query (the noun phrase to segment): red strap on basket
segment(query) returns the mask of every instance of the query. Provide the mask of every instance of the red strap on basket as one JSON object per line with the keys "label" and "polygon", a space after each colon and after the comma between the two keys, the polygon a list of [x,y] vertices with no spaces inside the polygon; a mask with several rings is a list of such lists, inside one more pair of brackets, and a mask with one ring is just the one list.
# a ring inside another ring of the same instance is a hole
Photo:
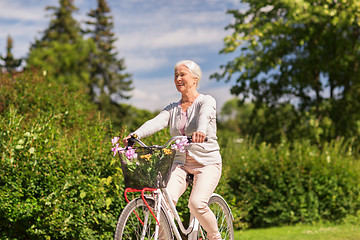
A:
{"label": "red strap on basket", "polygon": [[[155,219],[158,225],[160,225],[158,220],[154,213],[147,202],[144,195],[145,192],[153,192],[157,190],[156,188],[146,188],[140,189],[126,188],[124,193],[127,203],[129,203],[129,201],[127,197],[127,193],[130,192],[141,192],[141,195],[142,199],[147,207],[150,211],[152,215]],[[141,223],[143,225],[144,225],[143,221],[140,218],[136,212],[134,210],[134,212],[138,219]]]}

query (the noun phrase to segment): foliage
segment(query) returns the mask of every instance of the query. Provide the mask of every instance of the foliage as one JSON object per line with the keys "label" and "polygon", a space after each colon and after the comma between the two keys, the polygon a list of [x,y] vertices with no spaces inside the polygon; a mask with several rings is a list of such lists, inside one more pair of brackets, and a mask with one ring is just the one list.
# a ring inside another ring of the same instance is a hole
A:
{"label": "foliage", "polygon": [[[301,111],[295,108],[292,104],[286,103],[279,104],[276,106],[268,106],[262,103],[258,103],[256,107],[254,103],[241,103],[239,99],[235,98],[226,102],[220,114],[219,129],[226,131],[231,131],[242,137],[253,136],[259,142],[263,141],[275,144],[280,143],[284,135],[291,142],[301,140],[308,140],[312,143],[320,146],[334,138],[335,134],[335,127],[333,122],[329,116],[329,104],[324,103],[318,107],[313,107],[308,110]],[[360,134],[360,124],[357,129]],[[321,116],[316,114],[321,111]]]}
{"label": "foliage", "polygon": [[77,90],[78,89],[82,89],[88,92],[88,85],[90,84],[89,67],[88,62],[91,52],[94,51],[94,43],[90,40],[85,40],[79,39],[72,44],[56,42],[56,41],[48,43],[46,47],[41,47],[33,49],[30,53],[27,62],[27,67],[40,71],[45,75],[53,82],[58,82],[67,85],[71,89]]}
{"label": "foliage", "polygon": [[[359,71],[360,28],[359,21],[358,1],[325,1],[307,0],[299,1],[285,0],[281,1],[267,0],[244,0],[248,7],[245,11],[241,10],[231,10],[227,12],[233,15],[235,21],[226,28],[233,30],[232,34],[225,38],[222,53],[226,54],[237,52],[238,56],[231,61],[221,66],[223,72],[212,75],[218,79],[228,81],[235,77],[236,82],[230,91],[234,94],[239,95],[242,100],[251,100],[256,103],[255,107],[260,108],[264,105],[276,108],[280,103],[291,103],[301,110],[308,110],[312,108],[316,119],[329,118],[334,127],[331,137],[345,136],[350,137],[359,136],[359,96],[360,92]],[[324,114],[321,108],[325,105],[329,106]],[[291,125],[301,124],[295,120]],[[266,126],[272,126],[268,122]]]}
{"label": "foliage", "polygon": [[59,0],[60,6],[56,7],[51,6],[46,8],[53,11],[52,18],[47,29],[44,30],[41,40],[36,40],[31,49],[27,61],[27,68],[37,70],[48,76],[50,80],[68,85],[68,89],[83,89],[89,93],[90,77],[91,66],[89,64],[91,54],[96,51],[95,45],[91,39],[85,40],[81,35],[79,23],[72,17],[73,12],[78,9],[73,4],[73,0]]}
{"label": "foliage", "polygon": [[109,150],[111,146],[109,135],[111,128],[110,122],[98,115],[87,99],[87,95],[81,92],[69,92],[63,85],[50,82],[46,79],[30,74],[21,74],[13,78],[1,76],[0,100],[1,106],[0,131],[0,222],[0,239],[96,239],[111,238],[119,214],[124,204],[122,196],[123,190],[123,182],[119,163],[111,158]]}
{"label": "foliage", "polygon": [[250,103],[248,104],[241,104],[238,98],[234,98],[227,101],[222,108],[219,117],[219,128],[228,130],[232,132],[236,132],[239,136],[245,136],[250,134],[249,128],[251,117],[253,111],[254,105]]}
{"label": "foliage", "polygon": [[321,220],[336,221],[345,217],[349,214],[355,214],[360,208],[360,174],[360,163],[358,159],[358,149],[355,149],[352,141],[343,139],[335,140],[319,149],[317,145],[313,145],[306,141],[296,142],[291,144],[284,139],[281,144],[274,146],[264,143],[257,145],[254,140],[240,139],[235,142],[231,137],[226,141],[221,142],[223,159],[231,170],[231,174],[228,178],[229,189],[236,200],[234,208],[247,209],[247,214],[242,216],[242,221],[246,223],[251,227],[264,227],[300,223],[309,223]]}
{"label": "foliage", "polygon": [[[124,126],[124,119],[129,113],[128,109],[118,102],[122,99],[129,98],[128,93],[132,89],[130,85],[132,82],[130,74],[123,72],[125,69],[124,59],[118,59],[114,44],[116,40],[112,31],[113,25],[112,18],[109,14],[110,10],[105,0],[99,0],[97,8],[88,14],[93,20],[86,23],[94,28],[83,32],[78,22],[74,19],[72,15],[77,9],[74,5],[72,0],[60,0],[58,7],[51,6],[46,9],[52,11],[51,20],[48,28],[44,30],[43,35],[40,40],[36,40],[31,48],[27,61],[27,69],[35,69],[42,72],[51,80],[55,82],[60,82],[67,85],[69,89],[84,89],[90,96],[89,100],[98,103],[99,109],[113,121],[114,125],[117,130]],[[85,34],[89,34],[90,39],[85,39]]]}
{"label": "foliage", "polygon": [[99,105],[101,110],[107,110],[104,105],[108,105],[112,102],[118,102],[119,100],[129,98],[128,93],[132,88],[130,86],[132,82],[130,74],[122,73],[125,69],[124,59],[117,59],[118,52],[115,51],[114,41],[116,41],[115,34],[112,32],[113,28],[112,16],[109,15],[110,9],[106,1],[104,0],[98,0],[98,5],[96,9],[92,10],[88,15],[94,21],[87,21],[86,24],[92,26],[92,29],[87,30],[85,33],[90,35],[94,42],[96,47],[96,51],[92,53],[90,60],[91,70],[90,79],[91,77],[91,83],[92,97]]}
{"label": "foliage", "polygon": [[45,47],[50,42],[54,42],[54,41],[62,43],[67,43],[71,44],[77,41],[80,36],[80,26],[78,22],[74,19],[72,15],[77,9],[74,5],[72,0],[59,0],[60,7],[51,6],[47,6],[46,10],[53,11],[52,18],[50,21],[48,28],[44,30],[41,40],[36,40],[36,41],[31,48]]}
{"label": "foliage", "polygon": [[[6,71],[7,72],[11,73],[15,72],[17,68],[21,65],[22,59],[15,59],[12,53],[13,43],[12,37],[8,36],[7,41],[7,53],[5,57],[0,57],[1,61],[2,59],[4,63],[3,67]],[[0,71],[1,73],[1,68]]]}

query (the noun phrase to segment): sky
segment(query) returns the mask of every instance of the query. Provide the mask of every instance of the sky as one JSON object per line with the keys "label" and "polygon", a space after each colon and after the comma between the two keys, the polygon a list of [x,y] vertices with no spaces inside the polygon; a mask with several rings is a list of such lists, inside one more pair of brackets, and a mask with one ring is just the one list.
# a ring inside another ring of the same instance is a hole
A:
{"label": "sky", "polygon": [[[247,7],[238,0],[108,0],[114,24],[113,30],[117,38],[115,45],[119,58],[125,58],[126,72],[132,74],[133,84],[134,89],[131,93],[132,97],[124,102],[138,108],[154,111],[163,109],[168,103],[180,100],[181,96],[177,91],[173,82],[174,66],[179,60],[190,59],[200,64],[203,74],[200,84],[199,93],[212,95],[217,101],[217,107],[218,113],[226,101],[234,97],[230,93],[231,83],[218,82],[214,79],[210,79],[210,75],[220,71],[220,66],[235,58],[235,54],[218,54],[224,45],[223,39],[232,32],[224,28],[234,21],[233,15],[225,13],[229,9],[237,9],[242,10]],[[9,34],[14,41],[13,54],[16,58],[26,57],[30,46],[35,40],[41,38],[43,32],[49,25],[51,12],[45,10],[46,6],[59,6],[59,0],[0,0],[0,55],[6,55],[6,39]],[[96,9],[97,0],[75,0],[74,4],[79,10],[73,15],[82,25],[88,19],[87,14],[91,9]]]}

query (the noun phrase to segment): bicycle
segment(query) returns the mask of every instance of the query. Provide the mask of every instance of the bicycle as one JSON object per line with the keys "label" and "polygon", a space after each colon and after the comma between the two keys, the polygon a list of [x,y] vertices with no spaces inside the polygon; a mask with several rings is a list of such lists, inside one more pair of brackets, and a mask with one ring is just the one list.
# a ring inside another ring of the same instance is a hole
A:
{"label": "bicycle", "polygon": [[[121,162],[125,181],[125,198],[128,203],[120,214],[116,227],[114,235],[114,240],[127,239],[163,239],[167,240],[176,238],[178,240],[182,240],[181,233],[188,237],[189,240],[206,240],[206,232],[200,225],[198,221],[194,216],[190,216],[189,226],[185,228],[177,210],[168,193],[165,188],[169,177],[175,152],[168,148],[174,141],[183,139],[183,136],[178,136],[170,139],[162,146],[156,145],[148,147],[140,140],[135,137],[130,138],[129,145],[131,146],[136,142],[142,146],[135,150],[140,151],[155,153],[160,151],[165,160],[156,165],[161,168],[157,171],[156,178],[152,173],[152,179],[148,179],[151,183],[142,185],[139,181],[131,181],[131,176],[139,177],[132,172],[129,172],[123,158],[124,154],[120,155],[122,158]],[[230,208],[224,199],[219,194],[213,193],[208,204],[211,209],[217,218],[219,230],[223,239],[234,240],[233,221],[233,216]],[[141,196],[129,201],[127,194],[131,192],[141,193]],[[140,156],[151,156],[146,154]],[[192,181],[190,177],[186,180]],[[190,137],[187,141],[191,141]],[[138,170],[137,174],[141,174]]]}

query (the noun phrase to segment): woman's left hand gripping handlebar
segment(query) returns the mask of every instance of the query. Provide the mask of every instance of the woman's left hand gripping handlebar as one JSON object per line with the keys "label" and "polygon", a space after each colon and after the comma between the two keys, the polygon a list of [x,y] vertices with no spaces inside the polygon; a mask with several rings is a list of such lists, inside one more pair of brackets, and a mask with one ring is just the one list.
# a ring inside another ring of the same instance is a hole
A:
{"label": "woman's left hand gripping handlebar", "polygon": [[197,131],[199,132],[194,132],[192,135],[192,142],[195,143],[203,143],[206,139],[206,135],[202,132],[201,132]]}
{"label": "woman's left hand gripping handlebar", "polygon": [[123,140],[122,140],[125,147],[129,146],[133,146],[135,144],[135,140],[137,137],[134,133],[134,135],[129,134],[127,137],[123,138]]}

